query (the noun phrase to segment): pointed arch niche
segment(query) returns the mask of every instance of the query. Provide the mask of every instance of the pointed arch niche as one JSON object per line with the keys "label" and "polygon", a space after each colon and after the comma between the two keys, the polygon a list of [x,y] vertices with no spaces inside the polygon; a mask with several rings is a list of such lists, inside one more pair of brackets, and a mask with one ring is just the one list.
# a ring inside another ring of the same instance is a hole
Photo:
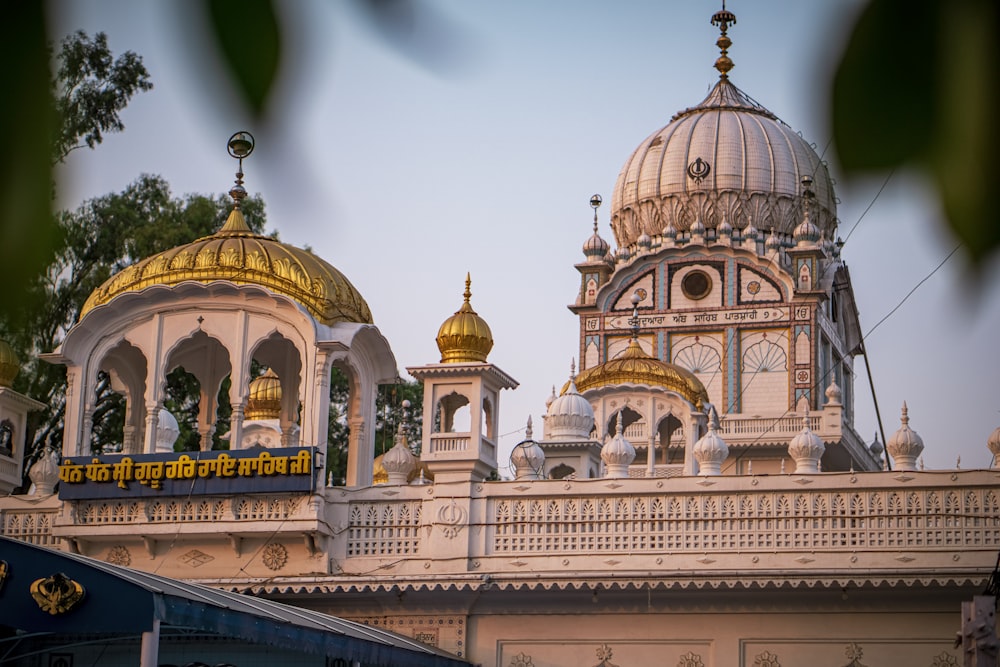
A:
{"label": "pointed arch niche", "polygon": [[[164,397],[166,389],[166,376],[180,369],[194,377],[198,384],[197,415],[194,426],[198,433],[199,450],[206,451],[213,449],[214,438],[219,408],[220,394],[224,382],[232,373],[232,365],[229,351],[223,343],[199,329],[192,335],[177,342],[166,356],[164,385],[158,395]],[[153,449],[147,432],[146,451],[150,453]],[[233,422],[237,415],[235,409],[230,422],[230,432],[233,433]],[[180,422],[181,415],[175,415]],[[155,429],[152,437],[155,443]],[[237,418],[242,418],[241,411]]]}
{"label": "pointed arch niche", "polygon": [[[258,343],[251,353],[251,366],[255,361],[258,366],[271,370],[278,376],[281,392],[280,414],[278,418],[278,427],[280,431],[280,447],[298,447],[301,428],[300,408],[301,404],[301,389],[303,370],[302,355],[293,342],[278,332],[272,332],[269,336]],[[251,443],[244,438],[242,443],[232,443],[231,447],[240,448]],[[244,405],[249,398],[249,382],[248,395],[243,398]]]}
{"label": "pointed arch niche", "polygon": [[[97,434],[102,433],[102,441],[112,440],[121,446],[121,451],[126,454],[141,453],[144,439],[145,423],[144,401],[148,368],[146,357],[139,349],[126,340],[122,340],[105,354],[98,365],[98,376],[94,391],[94,408],[90,433],[92,448],[95,443]],[[121,402],[124,398],[124,413],[120,432],[117,424],[110,423],[121,413],[121,409],[111,404]],[[120,397],[101,395],[103,386],[109,386],[112,391]]]}

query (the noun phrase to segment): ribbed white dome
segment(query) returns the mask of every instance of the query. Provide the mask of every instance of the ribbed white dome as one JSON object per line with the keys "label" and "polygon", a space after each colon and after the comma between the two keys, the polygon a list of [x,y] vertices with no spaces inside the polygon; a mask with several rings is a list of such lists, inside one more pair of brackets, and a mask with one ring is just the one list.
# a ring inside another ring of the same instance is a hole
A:
{"label": "ribbed white dome", "polygon": [[728,456],[729,450],[726,443],[716,431],[714,414],[709,417],[707,433],[695,443],[692,453],[699,464],[699,474],[703,476],[721,475],[721,466]]}
{"label": "ribbed white dome", "polygon": [[574,380],[575,372],[571,371],[569,386],[562,395],[549,403],[545,423],[546,438],[550,440],[569,441],[589,440],[591,432],[594,428],[595,416],[591,405],[578,391]]}
{"label": "ribbed white dome", "polygon": [[156,442],[155,446],[157,452],[173,452],[175,443],[180,433],[179,425],[175,417],[166,408],[161,408],[159,412],[159,416],[156,434]]}
{"label": "ribbed white dome", "polygon": [[889,439],[886,449],[895,462],[897,470],[906,470],[911,471],[916,470],[916,462],[925,447],[921,437],[909,426],[908,409],[904,401],[901,412],[901,426]]}
{"label": "ribbed white dome", "polygon": [[744,229],[751,221],[758,227],[789,235],[802,220],[801,177],[812,177],[815,196],[811,213],[812,223],[830,239],[836,223],[835,197],[829,173],[811,146],[796,132],[726,79],[722,77],[702,103],[676,114],[666,126],[647,137],[631,155],[620,172],[612,198],[611,222],[618,247],[635,244],[643,232],[654,236],[671,223],[678,231],[688,230],[699,216],[707,229],[716,228],[724,217],[736,229]]}
{"label": "ribbed white dome", "polygon": [[532,421],[529,415],[527,422],[525,439],[514,446],[511,456],[511,463],[515,470],[516,479],[543,479],[543,471],[545,459],[545,455],[538,443],[533,440]]}
{"label": "ribbed white dome", "polygon": [[796,473],[814,474],[820,472],[819,466],[820,460],[825,451],[825,445],[821,439],[810,430],[808,413],[803,418],[803,429],[791,440],[788,450],[789,455],[796,463]]}
{"label": "ribbed white dome", "polygon": [[617,427],[615,436],[602,446],[601,458],[606,468],[606,478],[628,478],[628,466],[634,461],[636,454],[634,447],[623,435],[622,416],[619,412],[617,419]]}

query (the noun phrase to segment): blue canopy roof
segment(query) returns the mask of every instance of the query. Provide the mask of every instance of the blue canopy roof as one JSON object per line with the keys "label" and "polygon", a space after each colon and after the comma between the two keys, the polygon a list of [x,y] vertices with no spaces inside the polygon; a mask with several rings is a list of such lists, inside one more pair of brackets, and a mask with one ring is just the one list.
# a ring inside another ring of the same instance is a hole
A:
{"label": "blue canopy roof", "polygon": [[[95,633],[134,634],[151,631],[157,619],[163,626],[176,626],[294,651],[358,661],[366,665],[404,667],[468,667],[469,662],[397,634],[316,612],[246,595],[219,590],[113,565],[78,555],[58,552],[0,536],[0,560],[6,564],[6,577],[0,573],[0,624],[26,631],[68,634]],[[50,577],[58,572],[81,585],[86,593],[77,605],[65,613],[52,614],[42,610],[29,591],[32,582]]]}

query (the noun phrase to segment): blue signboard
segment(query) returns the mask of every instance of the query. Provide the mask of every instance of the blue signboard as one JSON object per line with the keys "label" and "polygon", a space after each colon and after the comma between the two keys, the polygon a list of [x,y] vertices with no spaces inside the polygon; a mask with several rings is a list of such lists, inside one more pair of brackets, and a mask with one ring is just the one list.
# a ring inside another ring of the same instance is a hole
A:
{"label": "blue signboard", "polygon": [[59,499],[66,500],[97,499],[162,496],[223,495],[254,493],[296,492],[308,493],[315,489],[317,449],[308,447],[144,454],[110,454],[64,458],[60,466]]}

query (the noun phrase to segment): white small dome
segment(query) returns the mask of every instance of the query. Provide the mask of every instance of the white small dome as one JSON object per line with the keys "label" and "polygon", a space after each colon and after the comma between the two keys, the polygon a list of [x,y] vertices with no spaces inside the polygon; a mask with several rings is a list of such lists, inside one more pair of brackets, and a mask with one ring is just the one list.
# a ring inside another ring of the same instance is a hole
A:
{"label": "white small dome", "polygon": [[910,471],[916,470],[916,462],[925,447],[921,437],[909,427],[908,408],[904,401],[901,412],[901,427],[890,437],[886,447],[889,454],[894,459],[897,470]]}
{"label": "white small dome", "polygon": [[570,441],[589,440],[591,432],[594,427],[595,418],[592,406],[578,391],[575,382],[575,363],[571,370],[569,385],[563,394],[549,404],[545,422],[547,440]]}
{"label": "white small dome", "polygon": [[179,436],[180,431],[178,422],[174,416],[165,408],[161,408],[159,412],[158,424],[156,431],[156,452],[167,453],[174,451],[174,444]]}
{"label": "white small dome", "polygon": [[382,456],[381,463],[388,476],[388,484],[405,484],[411,472],[416,468],[417,460],[410,450],[404,430],[404,425],[401,421],[394,439],[394,446]]}
{"label": "white small dome", "polygon": [[606,467],[606,478],[628,478],[628,466],[634,461],[636,454],[634,447],[623,435],[622,415],[620,412],[617,419],[617,427],[615,436],[602,446],[601,458]]}
{"label": "white small dome", "polygon": [[694,444],[692,454],[699,464],[699,474],[703,476],[715,476],[721,474],[721,466],[728,456],[729,451],[726,443],[716,431],[714,414],[709,416],[708,423],[708,432]]}
{"label": "white small dome", "polygon": [[662,232],[662,236],[671,240],[676,239],[678,234],[678,230],[674,224],[673,220],[669,220],[667,225],[663,228]]}
{"label": "white small dome", "polygon": [[590,261],[602,261],[604,257],[610,249],[610,245],[598,233],[596,223],[595,225],[594,232],[583,245],[583,253]]}
{"label": "white small dome", "polygon": [[773,250],[777,249],[781,247],[781,241],[778,236],[772,227],[772,229],[770,234],[767,238],[765,242],[765,247],[769,250]]}
{"label": "white small dome", "polygon": [[825,445],[821,439],[810,430],[808,413],[803,418],[803,429],[790,442],[788,452],[796,464],[796,473],[805,474],[814,474],[820,472],[820,460],[825,450]]}
{"label": "white small dome", "polygon": [[526,428],[525,440],[515,445],[511,455],[511,463],[515,470],[516,479],[543,479],[545,455],[538,443],[533,440],[532,421],[529,415]]}
{"label": "white small dome", "polygon": [[637,242],[640,249],[647,250],[651,248],[652,241],[650,236],[644,232],[638,237]]}
{"label": "white small dome", "polygon": [[54,449],[47,449],[37,461],[30,467],[28,475],[34,486],[33,495],[49,495],[54,493],[55,486],[59,479],[59,469],[60,453]]}

